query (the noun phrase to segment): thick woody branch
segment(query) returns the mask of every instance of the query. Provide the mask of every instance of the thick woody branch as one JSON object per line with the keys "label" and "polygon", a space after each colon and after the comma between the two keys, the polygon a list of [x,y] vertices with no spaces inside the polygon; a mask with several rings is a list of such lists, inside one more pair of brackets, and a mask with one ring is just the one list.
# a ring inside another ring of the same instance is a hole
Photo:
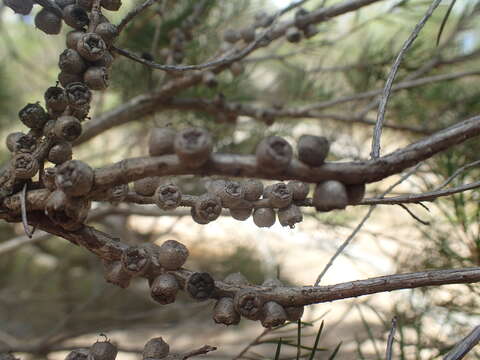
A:
{"label": "thick woody branch", "polygon": [[[480,282],[480,267],[473,268],[441,270],[437,270],[385,276],[325,286],[285,287],[243,286],[230,285],[219,281],[215,281],[215,291],[212,298],[234,297],[237,292],[248,290],[252,291],[262,303],[274,301],[284,306],[302,306],[389,291],[430,286],[437,286],[451,284]],[[36,214],[31,217],[31,224],[36,226],[43,230],[64,238],[87,249],[104,260],[109,261],[120,260],[123,253],[129,249],[128,245],[122,243],[117,239],[113,239],[109,235],[87,226],[73,232],[66,231],[52,224],[43,215]],[[169,272],[175,276],[182,285],[193,274],[187,268]],[[148,271],[155,273],[163,273],[162,269]]]}
{"label": "thick woody branch", "polygon": [[286,170],[274,175],[257,166],[255,157],[251,156],[214,153],[207,164],[198,169],[192,169],[181,163],[175,155],[169,155],[158,157],[147,157],[127,159],[106,167],[100,168],[95,171],[95,188],[104,188],[118,184],[126,183],[150,176],[159,176],[193,174],[202,175],[217,175],[239,177],[248,177],[283,180],[292,179],[308,182],[318,182],[329,179],[335,179],[346,184],[370,183],[381,180],[389,176],[400,172],[440,152],[480,134],[480,116],[463,121],[401,149],[377,159],[359,162],[327,163],[319,167],[310,167],[296,160],[292,160],[291,164]]}

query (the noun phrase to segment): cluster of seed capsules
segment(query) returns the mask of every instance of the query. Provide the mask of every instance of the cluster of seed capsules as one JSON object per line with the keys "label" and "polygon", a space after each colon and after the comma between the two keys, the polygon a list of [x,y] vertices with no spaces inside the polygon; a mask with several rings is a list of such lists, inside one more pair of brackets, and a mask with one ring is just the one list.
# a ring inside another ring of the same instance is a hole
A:
{"label": "cluster of seed capsules", "polygon": [[[347,205],[359,203],[363,198],[365,191],[365,184],[347,185],[335,180],[329,180],[317,183],[311,200],[306,199],[311,191],[308,184],[300,181],[278,182],[265,187],[261,181],[252,178],[244,181],[226,180],[211,180],[206,185],[206,193],[195,197],[182,194],[181,188],[170,181],[163,183],[161,177],[148,177],[134,182],[134,191],[139,195],[153,197],[153,202],[162,210],[173,210],[180,206],[191,206],[191,216],[198,224],[206,224],[217,219],[221,214],[223,208],[227,209],[233,218],[242,221],[252,216],[255,224],[260,227],[271,227],[276,222],[277,216],[281,225],[292,227],[304,219],[299,206],[312,205],[319,211],[328,211],[336,209],[344,209]],[[206,164],[209,160],[213,147],[211,135],[206,130],[199,128],[189,128],[177,131],[170,127],[152,129],[149,140],[149,156],[157,156],[176,154],[183,165],[196,169]],[[258,169],[273,174],[280,173],[288,167],[293,157],[293,149],[285,139],[277,136],[269,136],[261,141],[256,147],[256,161]],[[329,142],[324,136],[304,135],[298,140],[297,151],[299,160],[313,167],[322,165],[329,151]]]}
{"label": "cluster of seed capsules", "polygon": [[[65,360],[115,360],[117,356],[118,352],[117,346],[113,344],[107,339],[104,341],[98,341],[88,348],[81,348],[73,350],[66,356]],[[184,359],[183,354],[170,352],[170,345],[164,341],[162,337],[157,337],[149,340],[145,345],[143,349],[142,356],[142,360],[153,360],[157,359],[174,360],[180,360]]]}
{"label": "cluster of seed capsules", "polygon": [[[213,318],[215,322],[227,325],[234,325],[239,323],[241,317],[261,322],[264,327],[272,327],[280,325],[286,321],[295,321],[301,318],[303,311],[303,306],[283,306],[273,301],[265,301],[256,295],[257,287],[249,283],[247,279],[240,273],[234,273],[227,276],[223,281],[223,285],[229,286],[233,289],[228,293],[222,292],[217,286],[210,274],[203,272],[190,272],[182,268],[189,255],[188,249],[182,244],[174,240],[168,240],[159,246],[153,243],[129,247],[123,250],[120,260],[110,262],[104,261],[105,277],[107,281],[123,288],[128,287],[132,279],[140,276],[148,279],[152,299],[163,305],[174,303],[180,290],[187,292],[196,301],[205,301],[209,299],[217,299],[213,311]],[[270,288],[284,286],[278,279],[267,279],[261,287]]]}

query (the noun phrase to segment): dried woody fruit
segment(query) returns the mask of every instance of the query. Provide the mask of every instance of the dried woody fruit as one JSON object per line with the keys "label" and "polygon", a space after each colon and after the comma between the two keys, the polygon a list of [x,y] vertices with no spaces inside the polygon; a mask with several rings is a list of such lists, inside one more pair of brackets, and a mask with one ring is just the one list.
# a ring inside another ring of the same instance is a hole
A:
{"label": "dried woody fruit", "polygon": [[167,270],[177,270],[181,268],[184,264],[189,256],[189,251],[184,245],[179,242],[175,240],[166,240],[159,248],[158,255],[158,259],[161,266]]}
{"label": "dried woody fruit", "polygon": [[151,262],[150,254],[146,248],[139,246],[132,246],[123,251],[121,259],[122,265],[124,270],[128,273],[133,276],[140,276],[146,273],[148,269]]}
{"label": "dried woody fruit", "polygon": [[293,200],[297,201],[306,200],[304,199],[308,196],[309,190],[309,185],[306,183],[296,180],[294,180],[287,183],[287,187],[289,188],[292,193],[292,196]]}
{"label": "dried woody fruit", "polygon": [[73,30],[68,33],[66,39],[66,45],[67,47],[76,51],[78,42],[81,37],[85,34],[85,32],[81,30]]}
{"label": "dried woody fruit", "polygon": [[108,10],[113,11],[118,11],[122,4],[121,0],[101,0],[101,6]]}
{"label": "dried woody fruit", "polygon": [[75,4],[66,6],[63,10],[63,19],[65,23],[75,29],[80,30],[84,28],[85,26],[89,24],[89,19],[88,14],[85,9]]}
{"label": "dried woody fruit", "polygon": [[109,76],[108,71],[106,67],[98,66],[93,66],[88,68],[84,75],[84,82],[90,89],[99,91],[104,90],[109,86]]}
{"label": "dried woody fruit", "polygon": [[207,273],[202,273],[196,272],[189,276],[187,280],[185,288],[188,293],[195,299],[201,301],[206,300],[211,297],[215,290],[215,283],[212,277]]}
{"label": "dried woody fruit", "polygon": [[105,276],[106,281],[113,284],[121,287],[122,288],[126,288],[129,286],[132,276],[124,270],[122,265],[120,261],[115,261],[113,262],[104,262]]}
{"label": "dried woody fruit", "polygon": [[320,136],[308,135],[302,135],[299,140],[297,146],[298,150],[298,154],[299,160],[311,166],[321,166],[324,162],[327,156],[329,151],[330,145],[328,141],[325,137]]}
{"label": "dried woody fruit", "polygon": [[62,19],[54,13],[44,8],[38,12],[35,17],[34,21],[36,27],[45,33],[50,35],[59,34],[61,30],[62,24]]}
{"label": "dried woody fruit", "polygon": [[264,187],[262,182],[256,179],[249,179],[245,181],[244,180],[243,186],[245,189],[245,199],[249,201],[255,201],[259,199],[262,195],[264,190]]}
{"label": "dried woody fruit", "polygon": [[91,189],[93,185],[94,173],[91,167],[87,164],[78,160],[72,160],[63,164],[57,169],[55,181],[57,188],[62,189],[67,195],[76,197],[86,195]]}
{"label": "dried woody fruit", "polygon": [[166,305],[175,302],[176,296],[180,288],[180,286],[177,280],[174,275],[168,273],[164,273],[156,277],[153,281],[151,285],[151,295],[152,299],[161,304]]}
{"label": "dried woody fruit", "polygon": [[254,210],[253,215],[253,219],[255,224],[259,227],[269,227],[273,226],[276,220],[276,215],[274,210],[270,208],[259,208]]}
{"label": "dried woody fruit", "polygon": [[179,188],[174,184],[165,184],[158,187],[153,195],[155,204],[161,209],[167,211],[176,209],[181,204],[182,198],[182,194]]}
{"label": "dried woody fruit", "polygon": [[37,160],[31,154],[27,153],[20,153],[15,155],[13,159],[13,171],[15,178],[20,179],[29,179],[36,175],[39,170],[39,164]]}
{"label": "dried woody fruit", "polygon": [[270,328],[281,325],[287,320],[287,315],[283,307],[279,303],[272,301],[268,301],[270,302],[265,303],[263,307],[263,312],[261,320],[262,325],[267,328]]}
{"label": "dried woody fruit", "polygon": [[67,142],[62,142],[53,146],[50,150],[48,156],[48,161],[49,161],[57,165],[63,164],[63,163],[72,159],[72,156],[73,152],[71,143]]}
{"label": "dried woody fruit", "polygon": [[143,360],[151,360],[160,359],[165,357],[169,354],[170,348],[168,344],[164,341],[162,337],[158,337],[150,339],[145,345],[142,356],[143,356]]}
{"label": "dried woody fruit", "polygon": [[148,177],[146,178],[140,179],[134,182],[134,191],[138,194],[144,196],[150,196],[154,195],[155,191],[159,187],[160,183],[160,178],[158,177]]}
{"label": "dried woody fruit", "polygon": [[87,67],[87,65],[85,61],[76,50],[71,49],[67,48],[60,54],[59,59],[58,65],[61,70],[71,74],[80,74],[84,72]]}
{"label": "dried woody fruit", "polygon": [[77,50],[83,58],[89,61],[96,61],[100,60],[103,56],[106,50],[106,45],[101,36],[95,33],[85,33],[79,40],[77,44]]}
{"label": "dried woody fruit", "polygon": [[234,303],[232,298],[228,297],[222,297],[217,301],[213,311],[213,318],[216,324],[235,325],[240,322],[240,315],[235,309]]}
{"label": "dried woody fruit", "polygon": [[95,33],[101,36],[101,37],[107,45],[111,45],[115,39],[118,35],[118,30],[117,26],[112,24],[108,22],[103,22],[99,24],[98,24],[96,28],[95,29]]}
{"label": "dried woody fruit", "polygon": [[312,201],[312,203],[318,211],[328,211],[336,209],[344,209],[348,204],[348,197],[346,189],[343,183],[335,180],[329,180],[317,184]]}
{"label": "dried woody fruit", "polygon": [[11,8],[14,12],[23,15],[27,15],[32,11],[33,5],[33,1],[31,0],[5,0],[5,4],[6,6]]}
{"label": "dried woody fruit", "polygon": [[45,102],[48,109],[51,113],[62,113],[66,108],[68,104],[68,100],[65,91],[61,87],[55,86],[48,88],[44,95]]}
{"label": "dried woody fruit", "polygon": [[160,128],[155,128],[151,130],[148,144],[148,148],[150,156],[159,156],[167,154],[174,154],[174,140],[176,135],[176,131],[170,127],[162,127]]}
{"label": "dried woody fruit", "polygon": [[74,82],[76,83],[71,83],[65,88],[69,105],[74,108],[81,108],[89,104],[92,98],[92,94],[86,85],[80,82]]}
{"label": "dried woody fruit", "polygon": [[256,148],[256,153],[257,167],[262,170],[268,172],[279,172],[286,169],[289,165],[293,156],[293,152],[292,148],[288,142],[282,138],[277,136],[269,136],[261,141]]}
{"label": "dried woody fruit", "polygon": [[281,225],[285,227],[285,226],[289,226],[290,228],[294,228],[295,224],[303,221],[303,216],[301,211],[299,207],[293,204],[292,204],[286,208],[280,209],[278,212],[278,218]]}
{"label": "dried woody fruit", "polygon": [[292,202],[293,196],[292,192],[289,187],[285,184],[280,182],[270,185],[265,188],[263,196],[269,200],[271,206],[275,208],[284,208],[289,206]]}
{"label": "dried woody fruit", "polygon": [[348,200],[349,204],[356,204],[360,203],[363,199],[365,194],[366,188],[365,184],[355,184],[353,185],[346,185],[346,188]]}
{"label": "dried woody fruit", "polygon": [[66,357],[65,360],[86,360],[88,357],[89,353],[89,349],[83,348],[79,349],[75,349],[70,352]]}
{"label": "dried woody fruit", "polygon": [[62,190],[56,190],[51,193],[46,202],[45,211],[47,215],[53,223],[67,230],[74,231],[82,227],[84,222],[85,221],[89,211],[91,203],[83,198],[69,198]]}
{"label": "dried woody fruit", "polygon": [[29,128],[39,130],[43,128],[48,119],[48,115],[41,105],[38,103],[30,103],[20,110],[19,117],[23,124]]}
{"label": "dried woody fruit", "polygon": [[90,348],[88,360],[115,360],[117,355],[118,351],[117,347],[108,341],[104,341],[98,342],[97,340]]}
{"label": "dried woody fruit", "polygon": [[21,132],[15,132],[9,134],[6,139],[6,145],[8,149],[10,152],[14,152],[16,147],[17,147],[18,140],[23,136],[25,136],[25,134]]}
{"label": "dried woody fruit", "polygon": [[67,116],[62,116],[58,118],[55,124],[54,128],[54,132],[56,136],[60,139],[67,141],[72,141],[78,138],[81,134],[82,130],[82,126],[79,120],[75,117],[66,115]]}
{"label": "dried woody fruit", "polygon": [[220,215],[222,210],[221,201],[217,196],[208,193],[202,195],[197,198],[193,207],[192,208],[192,218],[197,222],[201,224],[206,224],[217,219]]}
{"label": "dried woody fruit", "polygon": [[205,164],[209,160],[213,147],[211,134],[202,128],[187,128],[177,133],[174,140],[174,150],[182,163],[190,167],[196,168]]}
{"label": "dried woody fruit", "polygon": [[228,208],[232,208],[242,203],[244,199],[245,194],[245,190],[242,184],[238,182],[234,181],[216,181],[213,187],[214,194],[218,196],[222,202],[222,206]]}

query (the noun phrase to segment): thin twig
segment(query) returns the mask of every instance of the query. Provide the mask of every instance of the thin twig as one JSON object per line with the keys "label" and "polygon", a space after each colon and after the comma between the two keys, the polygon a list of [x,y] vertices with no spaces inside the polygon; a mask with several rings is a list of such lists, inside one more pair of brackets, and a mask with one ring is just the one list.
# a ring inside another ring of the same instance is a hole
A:
{"label": "thin twig", "polygon": [[411,217],[423,225],[427,225],[426,226],[430,225],[430,222],[426,221],[421,219],[410,210],[407,206],[403,204],[399,204],[399,206],[405,210]]}
{"label": "thin twig", "polygon": [[124,29],[126,25],[144,10],[152,5],[157,1],[160,1],[158,0],[146,0],[146,1],[135,8],[126,15],[121,21],[117,27],[119,34]]}
{"label": "thin twig", "polygon": [[391,92],[392,85],[404,56],[411,46],[436,8],[438,7],[442,0],[434,0],[424,16],[416,26],[404,44],[401,50],[397,56],[387,79],[382,96],[377,117],[377,122],[374,130],[371,155],[372,159],[377,159],[380,155],[380,143],[383,123],[384,121],[387,105]]}
{"label": "thin twig", "polygon": [[464,358],[468,353],[474,347],[480,342],[480,326],[478,326],[473,329],[469,335],[468,335],[453,348],[447,355],[443,360],[459,360]]}
{"label": "thin twig", "polygon": [[395,316],[392,320],[392,323],[391,330],[390,330],[387,342],[386,355],[386,360],[392,360],[393,348],[393,343],[397,325],[397,319]]}
{"label": "thin twig", "polygon": [[24,184],[20,197],[21,206],[21,210],[22,222],[25,233],[31,239],[33,235],[33,231],[30,231],[28,223],[27,213],[26,206],[26,197],[27,183]]}
{"label": "thin twig", "polygon": [[440,190],[447,186],[453,179],[466,170],[473,167],[480,165],[480,160],[476,160],[459,168],[447,179],[439,186],[438,186],[436,190]]}
{"label": "thin twig", "polygon": [[207,354],[209,352],[217,350],[217,348],[209,345],[205,345],[200,348],[195,350],[193,350],[187,353],[182,355],[182,359],[184,360],[194,356]]}

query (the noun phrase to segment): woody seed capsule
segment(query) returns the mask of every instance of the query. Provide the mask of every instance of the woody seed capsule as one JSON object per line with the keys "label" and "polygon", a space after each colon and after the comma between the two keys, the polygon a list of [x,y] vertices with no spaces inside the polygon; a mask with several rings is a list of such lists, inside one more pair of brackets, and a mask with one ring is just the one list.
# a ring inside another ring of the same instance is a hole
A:
{"label": "woody seed capsule", "polygon": [[59,117],[55,123],[54,132],[56,136],[60,139],[67,141],[72,141],[76,139],[80,136],[82,131],[82,127],[79,121],[76,117],[66,115]]}
{"label": "woody seed capsule", "polygon": [[145,345],[143,352],[143,360],[149,360],[160,359],[166,357],[169,353],[170,348],[168,344],[164,341],[162,337],[159,337],[150,339]]}
{"label": "woody seed capsule", "polygon": [[301,211],[299,207],[293,204],[292,204],[286,208],[278,210],[278,218],[281,225],[285,227],[285,226],[289,226],[290,228],[294,228],[295,224],[303,221],[303,216]]}
{"label": "woody seed capsule", "polygon": [[263,183],[260,181],[256,179],[249,179],[245,181],[244,180],[243,186],[245,189],[245,199],[249,201],[255,201],[259,199],[263,193],[264,189]]}
{"label": "woody seed capsule", "polygon": [[102,38],[98,34],[94,33],[85,33],[79,40],[77,44],[77,50],[82,57],[88,61],[96,61],[100,60],[106,51],[106,45]]}
{"label": "woody seed capsule", "polygon": [[249,27],[242,30],[241,35],[242,39],[247,43],[252,42],[255,40],[255,31],[256,31],[255,27],[251,26],[253,27]]}
{"label": "woody seed capsule", "polygon": [[189,255],[189,251],[184,245],[177,241],[173,240],[167,240],[159,247],[158,256],[159,261],[161,266],[167,270],[178,270],[183,266],[187,259]]}
{"label": "woody seed capsule", "polygon": [[29,179],[36,175],[39,170],[39,164],[37,160],[31,154],[27,153],[20,153],[15,155],[13,159],[13,174],[16,179]]}
{"label": "woody seed capsule", "polygon": [[66,42],[67,47],[76,51],[77,45],[79,40],[85,33],[85,31],[79,30],[72,30],[74,31],[70,31],[67,35]]}
{"label": "woody seed capsule", "polygon": [[287,320],[294,322],[298,321],[303,315],[304,311],[304,307],[302,306],[292,306],[290,307],[285,307],[284,309],[287,315]]}
{"label": "woody seed capsule", "polygon": [[61,190],[56,190],[51,193],[46,202],[45,209],[45,213],[53,223],[69,231],[75,231],[82,227],[87,216],[91,205],[91,202],[82,198],[70,198]]}
{"label": "woody seed capsule", "polygon": [[104,41],[107,45],[111,45],[115,39],[118,35],[118,30],[117,26],[112,24],[108,22],[102,22],[96,27],[95,32],[96,33],[101,36]]}
{"label": "woody seed capsule", "polygon": [[232,44],[238,41],[239,39],[239,35],[235,30],[231,29],[227,29],[224,33],[223,38],[225,42],[232,43]]}
{"label": "woody seed capsule", "polygon": [[200,167],[208,161],[213,148],[212,139],[210,133],[203,129],[199,128],[187,128],[177,133],[174,140],[174,150],[181,162],[190,167],[195,168]]}
{"label": "woody seed capsule", "polygon": [[365,190],[366,190],[365,184],[355,184],[353,185],[346,185],[346,188],[348,200],[349,204],[353,204],[352,205],[360,203],[363,199],[365,194]]}
{"label": "woody seed capsule", "polygon": [[163,127],[161,128],[155,128],[151,130],[149,139],[148,148],[150,156],[159,156],[167,154],[174,154],[174,140],[176,135],[176,131],[170,127]]}
{"label": "woody seed capsule", "polygon": [[94,173],[91,167],[87,164],[78,160],[71,160],[61,165],[57,170],[55,181],[57,187],[63,190],[67,195],[76,197],[86,195],[91,189],[93,185]]}
{"label": "woody seed capsule", "polygon": [[264,191],[264,198],[269,199],[270,205],[276,208],[283,208],[287,207],[291,204],[293,196],[292,192],[286,184],[282,183],[276,183],[266,187]]}
{"label": "woody seed capsule", "polygon": [[165,273],[160,275],[155,278],[151,285],[151,295],[152,299],[161,304],[166,305],[175,302],[176,296],[180,288],[180,286],[177,280],[173,274]]}
{"label": "woody seed capsule", "polygon": [[89,24],[89,18],[86,10],[75,4],[66,6],[63,10],[63,19],[65,23],[75,29],[80,30],[84,28],[85,26]]}
{"label": "woody seed capsule", "polygon": [[31,11],[33,7],[33,1],[31,0],[5,0],[5,5],[10,8],[16,13],[23,15],[28,15]]}
{"label": "woody seed capsule", "polygon": [[104,276],[107,282],[118,286],[122,288],[126,288],[129,286],[132,276],[124,270],[120,261],[115,261],[113,262],[104,262],[104,266],[105,272]]}
{"label": "woody seed capsule", "polygon": [[30,103],[20,110],[19,117],[23,124],[28,127],[34,129],[38,130],[42,129],[45,124],[48,120],[48,115],[41,105],[38,103]]}
{"label": "woody seed capsule", "polygon": [[93,66],[88,68],[84,75],[84,82],[90,89],[99,91],[104,90],[109,86],[109,75],[106,67]]}
{"label": "woody seed capsule", "polygon": [[118,351],[117,347],[108,341],[103,341],[101,342],[95,342],[90,348],[90,353],[89,358],[92,358],[92,360],[115,360],[115,359],[117,355]]}
{"label": "woody seed capsule", "polygon": [[219,186],[215,188],[214,193],[220,198],[223,207],[230,208],[234,207],[242,203],[245,194],[245,190],[242,185],[242,184],[235,181],[224,181],[223,186]]}
{"label": "woody seed capsule", "polygon": [[65,91],[61,87],[56,86],[52,87],[49,87],[46,91],[44,95],[45,102],[47,107],[51,113],[59,113],[63,112],[66,108],[68,104],[68,102]]}
{"label": "woody seed capsule", "polygon": [[274,210],[270,208],[259,208],[255,210],[254,209],[253,217],[254,223],[259,227],[269,227],[273,226],[276,220],[276,215]]}
{"label": "woody seed capsule", "polygon": [[253,320],[259,320],[262,316],[263,305],[263,301],[256,292],[248,289],[243,289],[235,293],[234,302],[235,310],[243,316],[248,319]]}
{"label": "woody seed capsule", "polygon": [[121,0],[101,0],[101,6],[108,10],[113,11],[118,11],[122,4]]}
{"label": "woody seed capsule", "polygon": [[189,276],[185,287],[187,292],[195,299],[199,301],[205,301],[211,297],[215,290],[215,283],[212,277],[208,273],[204,273],[196,272]]}
{"label": "woody seed capsule", "polygon": [[135,181],[134,184],[134,191],[138,194],[144,196],[153,196],[160,183],[160,178],[158,177],[148,177],[146,178],[140,179]]}
{"label": "woody seed capsule", "polygon": [[50,150],[48,156],[48,161],[49,161],[57,165],[59,165],[63,163],[72,159],[72,153],[73,155],[72,147],[71,143],[67,142],[63,142],[53,146]]}
{"label": "woody seed capsule", "polygon": [[37,13],[34,20],[36,27],[45,33],[50,35],[59,34],[61,30],[62,24],[62,19],[52,12],[44,8],[39,12]]}
{"label": "woody seed capsule", "polygon": [[257,167],[268,172],[279,172],[285,170],[289,165],[293,156],[293,152],[292,148],[288,142],[282,138],[277,136],[269,136],[261,141],[257,146],[256,153]]}
{"label": "woody seed capsule", "polygon": [[289,41],[291,43],[297,43],[301,41],[302,37],[302,33],[298,28],[294,27],[290,27],[286,32],[286,37],[288,42]]}
{"label": "woody seed capsule", "polygon": [[49,168],[45,168],[43,177],[42,179],[45,186],[48,190],[53,191],[56,189],[55,183],[56,169],[55,167],[51,167]]}
{"label": "woody seed capsule", "polygon": [[348,197],[346,189],[343,183],[335,180],[329,180],[317,184],[312,201],[312,203],[318,211],[328,211],[336,209],[344,209],[348,204]]}
{"label": "woody seed capsule", "polygon": [[265,303],[263,307],[263,315],[261,321],[262,325],[267,328],[271,328],[283,324],[287,319],[287,315],[283,307],[279,303],[272,301],[268,301],[270,302]]}
{"label": "woody seed capsule", "polygon": [[67,48],[62,53],[59,57],[59,61],[58,65],[61,70],[73,74],[79,74],[84,72],[87,66],[84,60],[77,51]]}
{"label": "woody seed capsule", "polygon": [[233,299],[229,297],[221,297],[217,302],[214,308],[213,313],[213,318],[216,324],[235,325],[240,322],[240,315],[235,309]]}
{"label": "woody seed capsule", "polygon": [[89,353],[89,349],[85,348],[80,348],[82,349],[75,349],[70,352],[66,357],[65,360],[86,360],[88,357]]}
{"label": "woody seed capsule", "polygon": [[306,183],[297,180],[293,180],[289,182],[288,181],[287,186],[290,190],[292,192],[292,196],[293,200],[298,201],[304,200],[307,196],[309,192],[309,185]]}
{"label": "woody seed capsule", "polygon": [[328,141],[325,137],[320,136],[308,135],[302,135],[298,142],[298,154],[299,160],[311,166],[321,166],[324,162],[327,156],[329,151],[330,145]]}
{"label": "woody seed capsule", "polygon": [[151,258],[149,253],[146,248],[137,246],[133,246],[123,251],[121,258],[121,262],[124,270],[132,276],[140,276],[144,274],[147,270],[151,262]]}
{"label": "woody seed capsule", "polygon": [[240,221],[244,221],[248,219],[251,216],[252,212],[252,206],[251,206],[247,208],[230,208],[229,211],[231,217],[235,219]]}
{"label": "woody seed capsule", "polygon": [[83,81],[82,75],[78,74],[71,74],[63,71],[59,73],[58,78],[58,79],[60,83],[63,87],[67,87],[69,84],[76,83]]}
{"label": "woody seed capsule", "polygon": [[220,216],[222,208],[220,199],[216,196],[212,194],[207,193],[202,195],[197,198],[193,207],[192,206],[192,211],[193,219],[201,224],[206,224],[217,219]]}
{"label": "woody seed capsule", "polygon": [[8,149],[10,152],[14,152],[18,141],[21,137],[25,135],[24,133],[20,132],[15,132],[9,134],[6,139],[6,145]]}
{"label": "woody seed capsule", "polygon": [[155,204],[161,209],[167,211],[176,209],[181,203],[182,198],[182,194],[179,188],[174,184],[165,184],[160,186],[159,186],[155,192],[154,197]]}

